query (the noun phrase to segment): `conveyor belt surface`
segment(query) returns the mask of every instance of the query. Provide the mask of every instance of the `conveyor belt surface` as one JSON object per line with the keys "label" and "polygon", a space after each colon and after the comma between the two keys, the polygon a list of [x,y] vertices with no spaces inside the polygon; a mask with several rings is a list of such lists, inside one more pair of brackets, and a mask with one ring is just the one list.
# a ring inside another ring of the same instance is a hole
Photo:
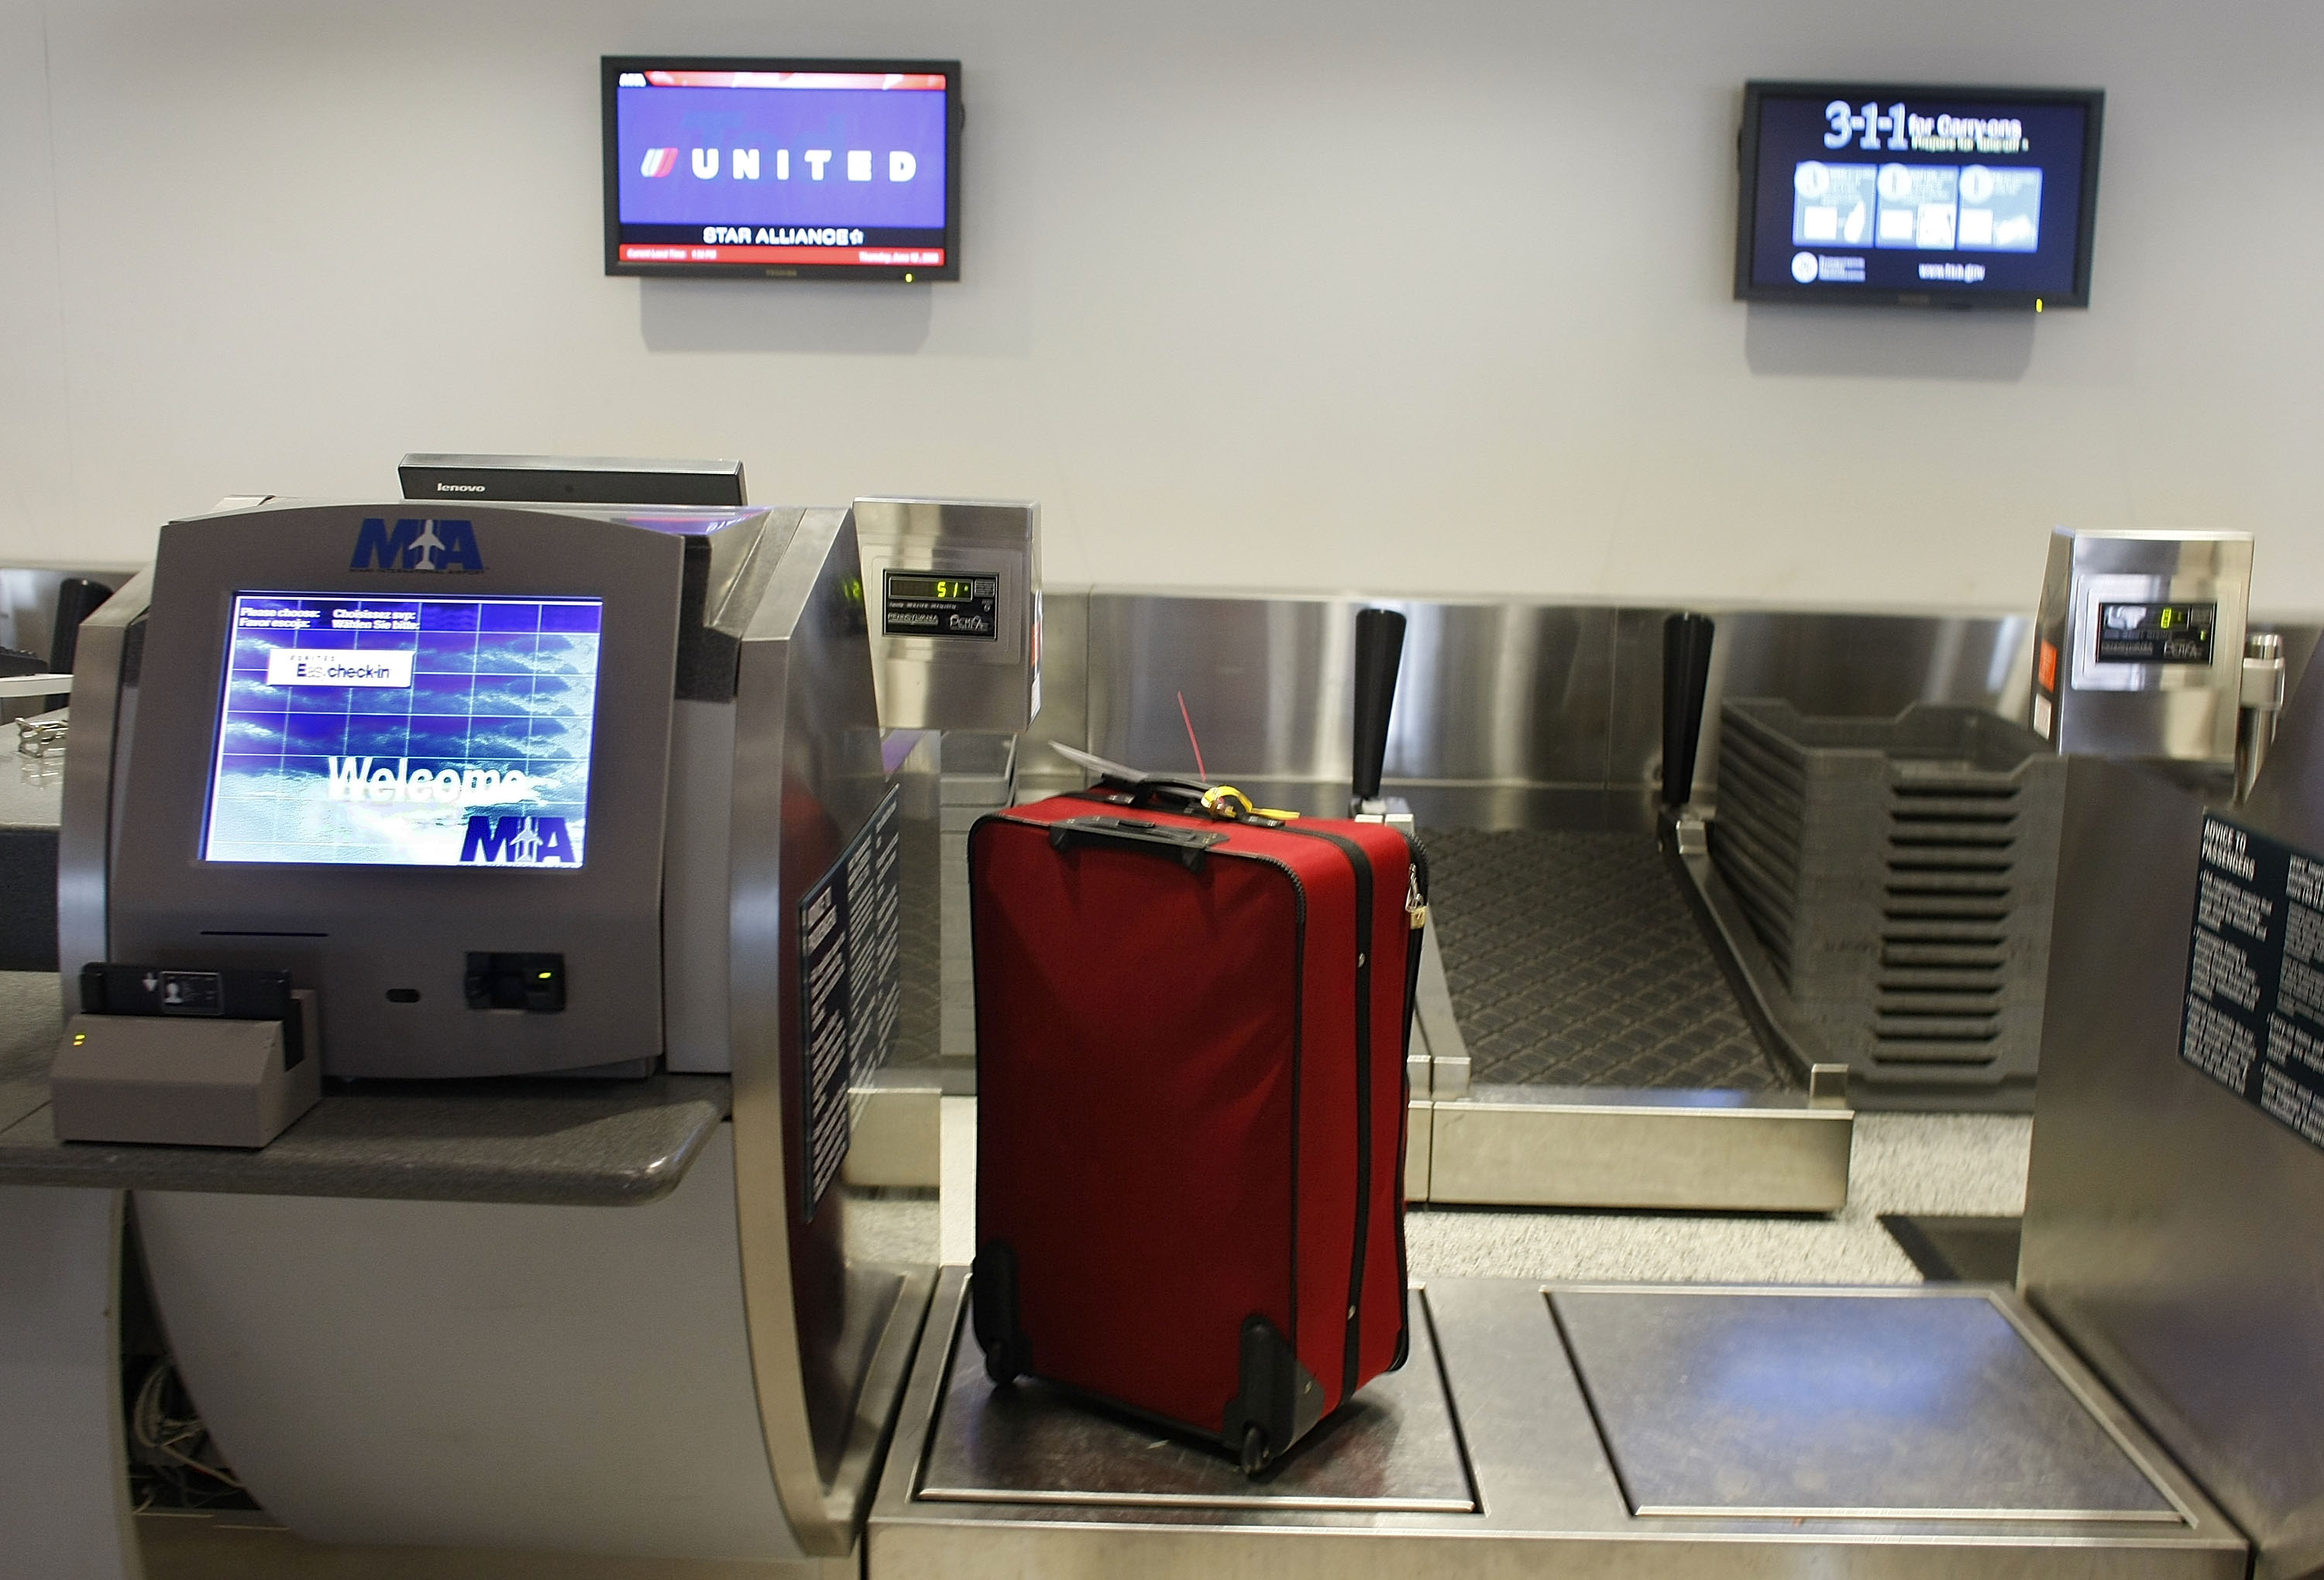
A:
{"label": "conveyor belt surface", "polygon": [[1650,832],[1439,830],[1423,834],[1431,868],[1431,902],[1456,1015],[1472,1061],[1471,1080],[1478,1084],[1761,1090],[1782,1083],[1738,1006],[1720,965]]}

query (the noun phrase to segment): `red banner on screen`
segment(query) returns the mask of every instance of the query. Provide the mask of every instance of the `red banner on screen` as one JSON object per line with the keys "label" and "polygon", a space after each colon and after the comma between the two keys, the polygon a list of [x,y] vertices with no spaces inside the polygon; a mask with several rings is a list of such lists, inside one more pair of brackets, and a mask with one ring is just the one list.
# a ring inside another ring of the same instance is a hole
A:
{"label": "red banner on screen", "polygon": [[945,75],[927,73],[859,73],[724,70],[650,70],[642,73],[647,83],[654,87],[942,91],[945,86]]}
{"label": "red banner on screen", "polygon": [[619,257],[625,262],[805,264],[831,266],[942,267],[945,258],[945,249],[752,245],[694,245],[655,243],[623,243]]}

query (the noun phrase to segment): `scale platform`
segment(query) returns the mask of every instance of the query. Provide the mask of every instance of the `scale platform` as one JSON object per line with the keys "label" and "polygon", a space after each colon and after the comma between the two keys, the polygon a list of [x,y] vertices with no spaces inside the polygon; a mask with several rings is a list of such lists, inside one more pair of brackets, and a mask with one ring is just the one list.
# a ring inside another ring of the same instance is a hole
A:
{"label": "scale platform", "polygon": [[1414,1291],[1412,1356],[1268,1474],[1249,1481],[1223,1454],[1069,1401],[1034,1382],[994,1389],[966,1328],[966,1270],[945,1270],[869,1525],[869,1577],[1258,1575],[1340,1580],[1432,1575],[1768,1576],[2242,1577],[2246,1542],[2015,1294],[1989,1288],[1822,1289],[1560,1285],[1517,1280],[1438,1280]]}

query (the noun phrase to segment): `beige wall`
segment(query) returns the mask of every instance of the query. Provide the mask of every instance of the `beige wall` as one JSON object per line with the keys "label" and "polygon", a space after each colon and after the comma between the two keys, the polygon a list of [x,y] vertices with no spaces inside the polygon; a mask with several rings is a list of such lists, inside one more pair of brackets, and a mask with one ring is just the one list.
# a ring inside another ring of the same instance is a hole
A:
{"label": "beige wall", "polygon": [[[1124,583],[2005,609],[2030,604],[2051,524],[2241,527],[2259,532],[2259,605],[2324,608],[2324,326],[2312,278],[2324,257],[2324,119],[2315,110],[2324,8],[2273,3],[1868,6],[1845,0],[1399,4],[1217,0],[1161,7],[1040,3],[504,0],[391,5],[0,2],[0,563],[135,560],[159,521],[232,491],[376,494],[405,448],[741,455],[758,499],[824,502],[884,490],[1033,496],[1045,502],[1051,576]],[[1738,88],[1753,74],[2051,82],[2110,90],[2092,309],[2024,317],[1748,308],[1729,300]],[[596,55],[656,49],[959,56],[968,88],[964,280],[934,287],[638,281],[602,276]]]}

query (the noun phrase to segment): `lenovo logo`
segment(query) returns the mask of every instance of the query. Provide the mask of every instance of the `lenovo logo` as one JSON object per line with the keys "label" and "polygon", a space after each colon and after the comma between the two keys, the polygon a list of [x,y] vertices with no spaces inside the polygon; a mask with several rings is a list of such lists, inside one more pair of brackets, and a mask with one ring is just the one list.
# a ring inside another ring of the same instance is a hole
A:
{"label": "lenovo logo", "polygon": [[480,573],[484,569],[472,521],[400,519],[391,527],[383,518],[364,519],[350,565],[350,570]]}

